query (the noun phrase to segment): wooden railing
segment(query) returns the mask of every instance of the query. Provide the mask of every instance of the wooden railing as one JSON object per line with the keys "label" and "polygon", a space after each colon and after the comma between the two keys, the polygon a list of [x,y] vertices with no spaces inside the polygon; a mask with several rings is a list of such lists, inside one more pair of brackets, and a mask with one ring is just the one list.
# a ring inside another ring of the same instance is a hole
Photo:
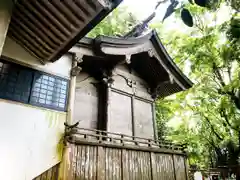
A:
{"label": "wooden railing", "polygon": [[188,178],[187,172],[186,157],[183,146],[174,144],[167,141],[160,141],[144,138],[97,130],[74,127],[66,128],[65,140],[66,138],[68,149],[68,162],[69,162],[67,174],[67,180],[76,180],[80,179],[97,180],[156,180],[160,179],[173,180],[187,180]]}
{"label": "wooden railing", "polygon": [[148,150],[170,152],[174,151],[177,153],[185,154],[183,146],[178,144],[174,144],[168,141],[162,141],[145,138],[126,135],[124,134],[114,133],[105,131],[75,127],[73,128],[66,128],[66,131],[65,138],[69,143],[78,144],[99,145],[112,147],[121,148],[140,149],[150,151]]}

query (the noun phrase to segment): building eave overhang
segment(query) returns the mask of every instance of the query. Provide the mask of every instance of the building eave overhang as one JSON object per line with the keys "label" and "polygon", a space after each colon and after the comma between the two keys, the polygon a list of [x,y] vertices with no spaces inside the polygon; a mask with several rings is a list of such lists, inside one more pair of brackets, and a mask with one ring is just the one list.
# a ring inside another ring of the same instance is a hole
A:
{"label": "building eave overhang", "polygon": [[[88,48],[93,50],[93,54],[97,56],[125,56],[132,57],[136,55],[140,55],[144,53],[148,54],[147,58],[149,58],[148,64],[150,68],[146,73],[151,74],[156,80],[153,85],[151,85],[155,92],[151,92],[157,97],[163,97],[182,91],[186,90],[192,87],[193,83],[187,78],[174,62],[173,60],[167,52],[164,46],[158,36],[154,30],[149,33],[143,36],[136,38],[127,38],[129,39],[112,37],[102,36],[97,37],[94,39],[87,38],[83,38],[78,44],[80,46],[84,46]],[[151,64],[151,59],[152,57],[157,60],[158,66]],[[168,74],[164,81],[160,74]],[[153,71],[149,70],[152,68],[157,73],[153,74]],[[162,90],[165,89],[165,91]]]}
{"label": "building eave overhang", "polygon": [[68,0],[61,1],[55,0],[50,1],[48,0],[36,1],[22,0],[18,0],[13,9],[11,21],[8,32],[8,36],[9,36],[44,63],[49,62],[53,62],[60,58],[64,54],[93,28],[117,6],[119,5],[122,0],[76,0],[78,1]]}

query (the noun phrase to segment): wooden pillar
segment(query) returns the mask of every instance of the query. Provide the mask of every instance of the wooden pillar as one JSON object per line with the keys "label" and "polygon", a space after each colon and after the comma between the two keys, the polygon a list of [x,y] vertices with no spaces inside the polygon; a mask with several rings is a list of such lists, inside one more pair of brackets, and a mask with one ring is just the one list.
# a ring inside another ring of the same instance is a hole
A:
{"label": "wooden pillar", "polygon": [[131,108],[132,112],[131,110],[132,116],[132,136],[136,136],[135,121],[135,115],[134,106],[135,98],[133,95],[131,98]]}
{"label": "wooden pillar", "polygon": [[106,131],[108,129],[107,125],[108,119],[108,102],[109,92],[107,83],[106,83],[103,81],[102,81],[98,83],[98,88],[97,86],[98,94],[98,129]]}
{"label": "wooden pillar", "polygon": [[12,11],[13,5],[14,4],[12,0],[0,0],[0,54],[1,56],[2,52],[5,41],[7,34],[8,28],[10,23]]}
{"label": "wooden pillar", "polygon": [[[70,75],[70,81],[68,99],[67,114],[67,118],[66,120],[67,124],[71,125],[73,122],[73,114],[75,97],[76,81],[76,77],[77,75],[80,71],[79,67],[77,65],[79,61],[75,55],[73,55],[72,60],[72,69]],[[61,180],[70,180],[69,176],[71,176],[71,167],[72,155],[74,151],[74,145],[67,144],[64,149],[63,154],[63,158],[60,167],[60,171],[58,179]]]}
{"label": "wooden pillar", "polygon": [[[71,76],[69,88],[68,104],[67,113],[67,122],[68,124],[72,124],[73,122],[73,118],[74,102],[75,95],[76,83],[76,75],[72,75],[72,74],[71,72]],[[72,64],[72,70],[77,67],[77,60],[76,62],[75,57],[73,57]]]}
{"label": "wooden pillar", "polygon": [[154,137],[155,140],[158,140],[158,135],[157,124],[156,119],[157,121],[156,116],[156,106],[154,101],[152,104],[152,117],[153,123]]}

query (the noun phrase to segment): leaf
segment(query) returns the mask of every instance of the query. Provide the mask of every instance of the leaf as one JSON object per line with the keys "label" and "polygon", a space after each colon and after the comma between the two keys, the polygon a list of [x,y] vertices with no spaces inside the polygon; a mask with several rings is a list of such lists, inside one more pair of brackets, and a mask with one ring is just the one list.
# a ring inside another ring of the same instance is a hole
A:
{"label": "leaf", "polygon": [[183,8],[181,12],[181,17],[183,21],[187,26],[192,27],[193,25],[193,19],[191,14],[188,9]]}
{"label": "leaf", "polygon": [[199,6],[203,7],[207,7],[208,1],[209,0],[195,0],[195,3]]}
{"label": "leaf", "polygon": [[175,9],[179,3],[178,1],[172,1],[172,2],[168,7],[164,16],[162,22],[165,22],[163,21],[175,12]]}
{"label": "leaf", "polygon": [[187,0],[190,2],[188,3],[194,4],[194,1],[192,0]]}

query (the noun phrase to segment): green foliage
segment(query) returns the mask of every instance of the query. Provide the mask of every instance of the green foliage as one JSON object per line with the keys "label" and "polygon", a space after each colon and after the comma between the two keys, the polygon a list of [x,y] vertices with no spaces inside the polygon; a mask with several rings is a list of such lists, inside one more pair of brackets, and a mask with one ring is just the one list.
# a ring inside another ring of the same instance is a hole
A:
{"label": "green foliage", "polygon": [[[240,86],[239,75],[240,71],[239,63],[240,59],[239,38],[238,33],[234,33],[238,30],[238,21],[235,16],[229,21],[224,22],[220,24],[216,23],[216,13],[207,11],[201,8],[197,8],[189,5],[189,9],[193,12],[193,17],[195,21],[195,26],[190,33],[185,33],[164,31],[163,27],[158,29],[169,53],[170,53],[175,61],[183,71],[187,71],[187,75],[194,81],[195,85],[193,88],[185,92],[177,94],[174,98],[161,100],[157,104],[157,112],[162,113],[162,108],[169,107],[163,116],[157,116],[159,121],[164,123],[168,131],[162,136],[174,142],[188,144],[189,160],[190,164],[195,164],[202,168],[222,166],[235,166],[239,165],[240,149],[240,100],[239,90]],[[204,20],[207,14],[208,20]],[[159,127],[165,127],[161,123],[157,123],[162,125]]]}
{"label": "green foliage", "polygon": [[131,30],[133,26],[137,24],[138,21],[137,20],[135,16],[130,13],[126,7],[120,7],[116,9],[108,16],[98,25],[86,36],[91,37],[95,37],[99,35],[116,36],[121,36],[125,34]]}

